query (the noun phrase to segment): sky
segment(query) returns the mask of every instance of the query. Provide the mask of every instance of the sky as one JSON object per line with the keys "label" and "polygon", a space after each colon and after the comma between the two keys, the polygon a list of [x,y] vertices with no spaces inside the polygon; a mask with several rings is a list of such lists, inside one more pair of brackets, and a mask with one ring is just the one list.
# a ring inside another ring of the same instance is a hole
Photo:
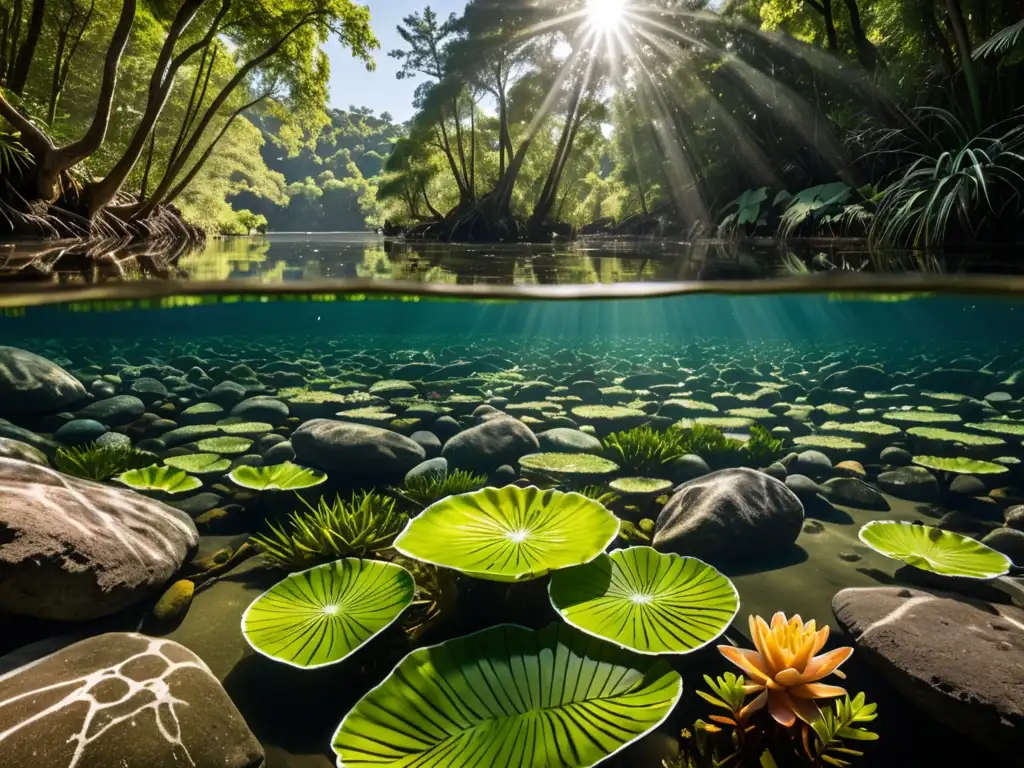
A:
{"label": "sky", "polygon": [[[327,47],[331,62],[330,105],[335,108],[346,109],[350,106],[369,107],[377,113],[387,111],[400,123],[413,117],[412,99],[417,80],[397,80],[395,76],[399,68],[399,62],[387,56],[388,51],[403,47],[403,41],[395,30],[403,17],[411,13],[420,11],[428,4],[428,0],[358,0],[370,8],[372,27],[382,46],[375,54],[377,67],[374,72],[367,72],[363,63],[357,60],[334,39]],[[443,19],[453,12],[461,12],[465,5],[465,0],[429,0],[429,4]]]}

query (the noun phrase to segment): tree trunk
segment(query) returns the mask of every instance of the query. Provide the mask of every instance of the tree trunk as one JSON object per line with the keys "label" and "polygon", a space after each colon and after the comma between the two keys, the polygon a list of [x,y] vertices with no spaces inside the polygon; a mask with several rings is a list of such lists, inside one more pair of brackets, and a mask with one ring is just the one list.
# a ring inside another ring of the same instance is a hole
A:
{"label": "tree trunk", "polygon": [[579,125],[578,121],[583,93],[590,73],[585,76],[580,76],[572,94],[554,160],[547,175],[544,186],[531,214],[531,226],[538,226],[546,220],[554,205],[561,176]]}
{"label": "tree trunk", "polygon": [[0,8],[0,85],[4,84],[6,80],[9,37],[10,21],[10,12],[5,8]]}
{"label": "tree trunk", "polygon": [[459,162],[462,174],[462,177],[465,181],[465,190],[470,199],[472,196],[465,151],[458,100],[453,98],[452,102],[456,136],[456,144],[459,155]]}
{"label": "tree trunk", "polygon": [[208,160],[217,145],[224,136],[237,117],[247,110],[269,97],[270,93],[266,93],[237,109],[229,116],[226,122],[219,132],[190,170],[176,187],[167,194],[162,202],[171,203],[185,190]]}
{"label": "tree trunk", "polygon": [[[209,45],[203,52],[193,85],[190,97],[176,141],[168,157],[168,165],[174,161],[181,149],[187,137],[195,118],[204,100],[217,55],[217,51],[215,47],[211,56]],[[200,81],[203,81],[202,93],[196,101],[199,90]],[[206,69],[208,56],[210,60],[208,69]]]}
{"label": "tree trunk", "polygon": [[438,221],[444,220],[444,216],[432,204],[428,196],[425,183],[421,179],[420,186],[420,190],[425,204],[433,217]]}
{"label": "tree trunk", "polygon": [[861,21],[857,0],[844,0],[850,17],[851,29],[854,39],[854,43],[858,59],[863,67],[870,72],[885,70],[885,63],[879,51],[867,37]]}
{"label": "tree trunk", "polygon": [[917,8],[920,23],[930,43],[939,53],[942,69],[945,75],[951,78],[955,75],[956,69],[953,53],[949,45],[949,40],[939,25],[935,15],[935,5],[934,0],[917,0]]}
{"label": "tree trunk", "polygon": [[59,96],[61,73],[66,47],[70,33],[71,18],[66,25],[60,25],[57,32],[58,38],[55,59],[53,69],[51,87],[48,103],[47,118],[47,125],[52,127],[56,117],[57,103]]}
{"label": "tree trunk", "polygon": [[[83,38],[86,30],[92,19],[95,8],[95,0],[90,0],[90,7],[83,20],[60,66],[59,78],[56,87],[56,97],[51,101],[50,110],[52,116],[49,122],[51,127],[56,116],[56,108],[67,82],[70,72],[71,65]],[[74,23],[70,21],[69,28]]]}
{"label": "tree trunk", "polygon": [[980,131],[982,127],[982,119],[980,95],[972,54],[972,50],[961,6],[959,0],[946,0],[946,6],[947,12],[957,46],[960,63],[966,82],[971,102],[976,131]]}
{"label": "tree trunk", "polygon": [[470,189],[470,193],[473,199],[476,199],[476,138],[475,115],[475,104],[471,101],[470,128],[470,178],[469,183]]}
{"label": "tree trunk", "polygon": [[239,85],[243,83],[251,72],[262,63],[279,52],[286,42],[300,29],[310,23],[321,15],[321,11],[315,10],[307,13],[262,53],[244,64],[214,98],[179,154],[169,166],[151,199],[136,216],[141,217],[149,215],[161,201],[199,143],[204,133],[227,100]]}
{"label": "tree trunk", "polygon": [[129,37],[136,13],[137,0],[123,0],[121,13],[106,55],[96,110],[91,124],[81,139],[61,149],[55,149],[49,137],[18,111],[0,93],[0,115],[21,132],[22,143],[32,153],[36,163],[34,198],[51,202],[56,198],[63,173],[95,152],[104,141],[112,106],[120,59]]}
{"label": "tree trunk", "polygon": [[145,200],[148,190],[149,178],[155,151],[156,131],[154,130],[150,136],[149,146],[143,176],[140,186],[139,200]]}
{"label": "tree trunk", "polygon": [[12,77],[15,64],[18,58],[23,8],[23,0],[14,0],[8,27],[8,54],[3,63],[3,70],[0,75],[5,86],[9,83]]}
{"label": "tree trunk", "polygon": [[7,89],[19,96],[23,95],[24,89],[27,82],[32,62],[42,30],[45,11],[45,0],[34,0],[25,39],[21,46],[7,85]]}
{"label": "tree trunk", "polygon": [[141,119],[125,151],[104,178],[90,185],[88,189],[88,214],[93,217],[113,200],[138,160],[166,102],[178,70],[193,54],[206,47],[216,33],[230,0],[225,0],[205,37],[182,52],[177,57],[173,56],[175,45],[197,14],[205,0],[184,0],[171,24],[157,60],[149,85],[146,105]]}
{"label": "tree trunk", "polygon": [[813,0],[808,0],[809,4],[822,15],[826,30],[827,48],[830,52],[837,53],[839,49],[837,32],[835,22],[832,0],[820,0],[820,3]]}

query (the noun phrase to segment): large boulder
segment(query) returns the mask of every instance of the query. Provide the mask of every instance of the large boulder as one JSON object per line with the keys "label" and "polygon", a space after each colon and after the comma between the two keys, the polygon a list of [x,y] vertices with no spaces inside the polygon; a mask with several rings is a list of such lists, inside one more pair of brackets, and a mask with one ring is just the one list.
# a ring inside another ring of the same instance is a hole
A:
{"label": "large boulder", "polygon": [[859,392],[881,392],[889,389],[891,385],[891,376],[879,367],[859,365],[849,369],[832,373],[825,378],[823,385],[826,389],[850,388]]}
{"label": "large boulder", "polygon": [[838,504],[861,509],[880,511],[889,511],[891,507],[883,495],[871,486],[859,479],[851,477],[832,478],[821,485],[821,492],[825,497]]}
{"label": "large boulder", "polygon": [[0,346],[0,416],[22,417],[56,412],[85,398],[87,393],[83,385],[69,373],[57,364],[38,355],[15,347]]}
{"label": "large boulder", "polygon": [[119,395],[105,399],[97,401],[80,410],[77,414],[78,419],[88,419],[97,421],[109,427],[125,425],[140,417],[145,411],[145,404],[140,398],[130,395]]}
{"label": "large boulder", "polygon": [[257,396],[243,400],[233,407],[230,416],[237,418],[241,418],[249,421],[269,423],[275,426],[283,424],[289,418],[289,406],[284,402],[274,398],[263,396]]}
{"label": "large boulder", "polygon": [[512,417],[502,416],[474,426],[451,437],[442,448],[442,456],[447,459],[451,468],[471,470],[488,474],[501,465],[515,465],[522,456],[539,451],[539,444],[536,436],[524,423]]}
{"label": "large boulder", "polygon": [[50,619],[86,620],[115,613],[158,590],[192,557],[198,545],[198,531],[185,513],[130,491],[77,479],[39,465],[0,457],[0,588],[0,612]]}
{"label": "large boulder", "polygon": [[0,457],[6,458],[10,458],[46,466],[48,465],[48,459],[44,453],[30,444],[17,440],[0,437]]}
{"label": "large boulder", "polygon": [[537,433],[536,437],[541,451],[546,452],[589,453],[600,453],[603,445],[599,439],[577,429],[567,428],[555,428]]}
{"label": "large boulder", "polygon": [[881,491],[903,499],[924,502],[931,502],[939,499],[939,487],[937,479],[925,468],[917,466],[907,466],[890,470],[879,474],[876,479],[876,483]]}
{"label": "large boulder", "polygon": [[857,655],[863,657],[888,683],[916,707],[953,729],[1002,755],[997,762],[980,759],[983,765],[1019,765],[1024,743],[1024,610],[1012,606],[983,602],[963,595],[915,588],[881,587],[844,589],[835,595],[832,605],[835,617],[857,646]]}
{"label": "large boulder", "polygon": [[224,689],[199,657],[177,642],[130,633],[110,633],[91,637],[0,676],[0,763],[6,766],[66,766],[70,768],[181,768],[187,766],[229,768],[256,768],[264,763],[264,751]]}
{"label": "large boulder", "polygon": [[793,544],[799,535],[804,521],[804,508],[797,496],[781,482],[757,470],[742,468],[721,470],[687,482],[678,487],[657,518],[653,546],[659,550],[712,561],[768,554]]}
{"label": "large boulder", "polygon": [[291,436],[292,447],[298,460],[326,471],[347,475],[399,478],[426,458],[424,448],[409,438],[389,430],[372,426],[327,419],[314,419],[301,425]]}

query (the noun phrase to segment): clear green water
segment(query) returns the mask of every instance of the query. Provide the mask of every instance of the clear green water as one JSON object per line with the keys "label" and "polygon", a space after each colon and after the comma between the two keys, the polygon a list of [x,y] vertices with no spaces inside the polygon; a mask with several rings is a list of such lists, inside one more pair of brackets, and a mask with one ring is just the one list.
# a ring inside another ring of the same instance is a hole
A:
{"label": "clear green water", "polygon": [[[656,462],[583,477],[519,469],[523,453],[556,450],[548,429],[585,429],[584,454],[614,456],[594,441],[638,424],[684,431],[703,418],[721,426],[734,448],[703,455],[710,469],[752,468],[785,458],[796,475],[791,451],[813,447],[828,456],[814,483],[853,473],[878,489],[878,475],[894,468],[881,458],[883,449],[994,462],[1005,472],[980,475],[968,496],[951,491],[953,475],[939,472],[921,494],[884,492],[885,512],[829,493],[800,496],[805,518],[786,543],[760,547],[742,532],[725,529],[703,557],[736,584],[739,613],[722,640],[751,648],[746,617],[782,611],[833,626],[828,650],[851,642],[833,615],[832,599],[842,588],[890,586],[900,564],[873,551],[858,540],[859,528],[873,520],[924,521],[980,539],[1003,524],[1003,512],[1020,498],[1024,382],[1023,301],[981,296],[867,297],[820,294],[713,295],[607,300],[445,300],[400,295],[387,298],[225,301],[161,309],[118,303],[27,308],[0,316],[0,344],[38,354],[73,375],[88,394],[58,403],[14,399],[15,375],[0,366],[0,381],[12,387],[0,404],[0,436],[34,442],[53,463],[60,443],[118,433],[162,464],[166,459],[222,451],[213,471],[196,472],[202,487],[177,495],[149,494],[187,511],[199,531],[198,559],[237,548],[302,506],[292,493],[248,491],[226,477],[232,467],[270,465],[289,458],[324,472],[325,482],[302,493],[308,500],[370,490],[394,499],[398,511],[414,517],[420,509],[398,490],[412,461],[370,449],[342,461],[281,445],[313,418],[373,425],[406,445],[414,432],[425,457],[502,410],[541,440],[532,451],[513,448],[505,471],[483,450],[460,460],[492,484],[521,480],[568,491],[638,476],[678,483],[686,479],[678,465]],[[238,628],[245,608],[288,573],[254,556],[201,588],[185,615],[161,626],[152,613],[164,586],[141,589],[113,613],[87,607],[72,622],[24,609],[3,617],[0,651],[12,651],[32,642],[134,629],[182,643],[209,665],[265,751],[268,767],[311,768],[332,765],[331,735],[348,711],[410,650],[509,622],[539,629],[560,620],[544,590],[548,577],[510,588],[463,575],[443,619],[414,634],[425,618],[420,606],[340,664],[313,670],[296,669],[254,652]],[[977,754],[977,748],[908,698],[859,650],[847,665],[847,689],[879,702],[881,742],[867,745],[863,766],[923,765]],[[681,702],[648,739],[613,757],[608,764],[659,767],[683,729],[709,710],[695,694],[703,676],[732,669],[712,646],[671,660],[684,681]],[[394,258],[373,261],[364,250],[361,261],[329,260],[317,267],[235,258],[188,263],[193,279],[222,279],[248,273],[294,278],[394,275]],[[165,436],[184,425],[198,426],[204,436],[229,436],[236,404],[255,395],[283,405],[235,413],[249,421],[237,446]],[[643,529],[642,520],[659,521],[666,497],[641,494],[602,500],[619,517]],[[80,430],[67,427],[85,407],[115,395],[140,399],[140,410]],[[753,459],[741,448],[757,423],[782,443],[768,460]],[[498,272],[483,266],[467,273],[423,263],[412,271],[475,281]],[[936,425],[955,434],[939,439],[909,431]],[[536,260],[519,255],[513,261],[537,278]],[[595,405],[632,409],[611,419]],[[636,277],[645,270],[627,258],[625,270]],[[7,563],[0,582],[25,565]],[[645,543],[617,538],[612,548]],[[971,664],[967,647],[955,664]],[[980,648],[993,630],[980,628]],[[13,537],[0,535],[0,554]],[[998,434],[995,443],[973,439]]]}

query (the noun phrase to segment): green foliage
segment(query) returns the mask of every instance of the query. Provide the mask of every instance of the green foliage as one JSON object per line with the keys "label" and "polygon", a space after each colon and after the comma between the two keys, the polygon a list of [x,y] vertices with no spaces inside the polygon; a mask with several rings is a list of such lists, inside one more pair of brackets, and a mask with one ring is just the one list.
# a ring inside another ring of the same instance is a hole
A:
{"label": "green foliage", "polygon": [[741,441],[726,437],[720,428],[710,425],[698,423],[688,427],[675,427],[682,435],[681,447],[684,454],[695,454],[709,462],[714,461],[720,463],[734,460],[739,456],[743,446]]}
{"label": "green foliage", "polygon": [[0,176],[12,176],[23,170],[27,170],[34,161],[32,156],[20,141],[16,135],[0,131]]}
{"label": "green foliage", "polygon": [[422,508],[449,496],[466,493],[480,489],[487,483],[487,477],[464,470],[453,470],[443,476],[433,473],[425,473],[407,480],[401,488],[392,489],[397,495],[418,507]]}
{"label": "green foliage", "polygon": [[609,507],[620,499],[620,495],[602,485],[586,485],[574,489],[574,492],[596,501],[604,506]]}
{"label": "green foliage", "polygon": [[844,741],[873,741],[879,739],[878,735],[861,726],[874,721],[877,717],[877,704],[867,702],[862,691],[852,699],[847,696],[832,702],[832,706],[821,710],[821,718],[811,723],[815,739],[812,747],[805,738],[804,745],[810,759],[841,768],[845,768],[851,764],[847,758],[863,756],[862,752],[845,746]]}
{"label": "green foliage", "polygon": [[1012,221],[1024,211],[1024,200],[1020,192],[1024,178],[1024,115],[1019,114],[977,132],[946,109],[922,108],[917,111],[919,122],[914,132],[896,132],[891,141],[907,162],[894,173],[892,182],[882,196],[871,234],[873,241],[883,244],[923,247],[944,242],[950,227],[956,224],[963,235],[975,240],[991,220],[998,222]]}
{"label": "green foliage", "polygon": [[745,447],[748,460],[756,467],[761,468],[769,465],[781,455],[783,444],[782,440],[774,438],[769,430],[761,425],[755,425],[750,428],[750,435]]}
{"label": "green foliage", "polygon": [[253,536],[252,543],[259,547],[263,559],[273,567],[295,571],[319,563],[350,556],[360,557],[371,556],[389,547],[408,519],[405,515],[395,510],[395,500],[373,492],[354,493],[348,502],[336,495],[331,504],[322,497],[315,507],[300,498],[305,508],[292,513],[283,525],[269,524],[270,533]]}
{"label": "green foliage", "polygon": [[202,481],[182,470],[168,466],[158,466],[154,465],[138,469],[133,469],[116,476],[116,480],[134,490],[142,492],[158,492],[173,495],[190,492],[202,487]]}
{"label": "green foliage", "polygon": [[976,60],[990,56],[999,56],[1007,54],[1018,45],[1024,32],[1024,19],[1000,30],[980,45],[976,47],[972,55]]}
{"label": "green foliage", "polygon": [[54,458],[54,465],[60,472],[84,479],[99,482],[108,480],[126,471],[150,466],[157,462],[157,457],[153,454],[135,449],[128,446],[102,446],[94,443],[77,447],[62,447],[58,449]]}
{"label": "green foliage", "polygon": [[760,216],[762,203],[766,201],[768,196],[767,186],[744,191],[738,198],[730,203],[726,208],[726,211],[734,207],[737,209],[724,217],[719,226],[720,233],[722,233],[751,224],[757,225],[761,219]]}
{"label": "green foliage", "polygon": [[260,491],[296,491],[320,485],[327,480],[327,475],[317,470],[300,466],[290,462],[285,462],[279,465],[256,467],[244,465],[235,468],[229,475],[230,480],[241,487]]}
{"label": "green foliage", "polygon": [[667,430],[659,431],[647,426],[642,426],[608,435],[602,442],[605,455],[624,469],[641,473],[655,473],[666,464],[688,452],[684,448],[684,437],[678,430]]}

